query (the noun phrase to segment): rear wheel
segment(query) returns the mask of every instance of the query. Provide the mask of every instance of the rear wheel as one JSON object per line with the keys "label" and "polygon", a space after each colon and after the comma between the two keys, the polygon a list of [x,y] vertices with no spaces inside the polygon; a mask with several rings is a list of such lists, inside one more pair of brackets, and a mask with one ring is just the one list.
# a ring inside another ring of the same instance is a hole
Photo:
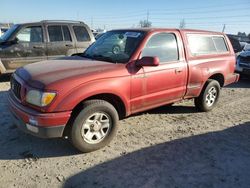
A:
{"label": "rear wheel", "polygon": [[195,105],[198,110],[204,112],[212,110],[216,105],[220,94],[220,84],[215,80],[210,80],[212,79],[208,80],[203,89],[199,97],[195,98]]}
{"label": "rear wheel", "polygon": [[116,109],[109,103],[105,101],[101,100],[90,100],[83,103],[83,110],[79,113],[74,122],[71,131],[71,140],[73,145],[79,150],[83,152],[90,152],[101,148],[108,144],[112,139],[114,137],[117,130],[118,116]]}
{"label": "rear wheel", "polygon": [[115,54],[119,54],[121,51],[121,47],[118,45],[114,45],[112,48],[112,53]]}

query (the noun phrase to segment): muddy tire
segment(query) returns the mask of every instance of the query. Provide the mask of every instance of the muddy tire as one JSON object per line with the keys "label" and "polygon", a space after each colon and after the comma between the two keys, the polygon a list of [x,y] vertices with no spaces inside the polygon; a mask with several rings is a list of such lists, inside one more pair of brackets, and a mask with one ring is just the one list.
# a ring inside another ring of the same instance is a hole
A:
{"label": "muddy tire", "polygon": [[195,98],[195,105],[198,111],[205,112],[212,110],[216,105],[217,104],[220,93],[220,83],[219,85],[218,81],[209,79],[205,85],[199,97]]}
{"label": "muddy tire", "polygon": [[70,139],[72,143],[76,148],[82,152],[90,152],[101,148],[109,144],[115,135],[117,131],[117,126],[119,118],[118,119],[118,114],[114,106],[107,102],[102,100],[90,100],[83,103],[83,108],[81,112],[77,116],[73,122],[70,135]]}

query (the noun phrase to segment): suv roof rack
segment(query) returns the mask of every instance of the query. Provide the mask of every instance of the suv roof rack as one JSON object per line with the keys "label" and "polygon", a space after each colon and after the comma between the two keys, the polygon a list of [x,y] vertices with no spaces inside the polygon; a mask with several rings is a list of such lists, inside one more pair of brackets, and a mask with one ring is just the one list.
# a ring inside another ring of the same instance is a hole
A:
{"label": "suv roof rack", "polygon": [[52,22],[50,23],[55,22],[62,22],[75,23],[85,23],[81,21],[69,20],[43,20],[40,22],[47,23]]}

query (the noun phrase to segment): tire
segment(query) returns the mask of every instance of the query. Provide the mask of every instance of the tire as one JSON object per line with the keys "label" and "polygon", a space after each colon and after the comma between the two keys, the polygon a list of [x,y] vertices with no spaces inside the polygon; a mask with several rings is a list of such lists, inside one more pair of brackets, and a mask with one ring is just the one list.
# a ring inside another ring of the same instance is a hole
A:
{"label": "tire", "polygon": [[70,135],[70,139],[72,143],[79,151],[84,152],[89,152],[97,150],[109,144],[115,135],[117,131],[117,126],[119,118],[118,119],[118,114],[114,106],[107,102],[102,100],[90,100],[83,103],[83,108],[81,112],[77,116],[73,122]]}
{"label": "tire", "polygon": [[205,112],[212,110],[216,105],[217,104],[220,93],[220,85],[218,81],[209,79],[206,83],[199,97],[195,98],[195,105],[198,111]]}

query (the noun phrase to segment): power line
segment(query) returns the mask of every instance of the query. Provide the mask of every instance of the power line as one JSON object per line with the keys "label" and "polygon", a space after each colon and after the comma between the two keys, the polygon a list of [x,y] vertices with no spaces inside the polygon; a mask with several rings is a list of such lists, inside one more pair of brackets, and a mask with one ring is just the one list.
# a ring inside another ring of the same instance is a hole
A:
{"label": "power line", "polygon": [[[170,13],[172,12],[162,13],[154,13],[154,15],[181,15],[179,14],[186,15],[200,14],[213,13],[218,13],[219,10],[220,13],[224,12],[222,13],[227,12],[238,11],[239,13],[239,9],[238,9],[232,8],[234,9],[216,9],[207,11],[199,10],[195,10],[191,12],[189,11],[190,12],[185,12],[177,11]],[[250,7],[243,7],[245,8],[241,8],[240,11],[247,10],[249,10],[250,8]]]}
{"label": "power line", "polygon": [[[98,15],[93,15],[95,19],[115,18],[119,18],[135,16],[139,16],[144,14],[148,12],[152,12],[156,15],[157,14],[162,14],[165,12],[167,12],[167,14],[181,14],[179,13],[186,14],[192,14],[196,12],[199,13],[204,13],[204,12],[208,13],[220,11],[236,11],[249,10],[250,7],[250,3],[242,4],[237,3],[234,3],[230,4],[223,4],[223,8],[229,6],[231,7],[234,6],[234,8],[228,9],[220,9],[220,7],[218,7],[218,4],[213,6],[196,7],[188,8],[174,9],[173,11],[173,8],[165,9],[154,9],[142,10],[130,11],[122,12],[124,13],[119,12],[119,15],[115,15],[114,13]],[[212,9],[210,10],[203,10],[205,9]],[[199,9],[204,9],[202,10],[197,10]],[[247,4],[249,7],[246,7]],[[239,6],[241,7],[236,7]],[[217,9],[219,10],[214,10]]]}
{"label": "power line", "polygon": [[[186,20],[190,19],[191,20],[195,20],[210,19],[218,19],[222,18],[229,19],[234,18],[249,17],[250,15],[250,14],[246,14],[248,15],[238,15],[227,17],[229,16],[218,16],[220,15],[209,17],[185,17]],[[151,20],[162,20],[165,18],[158,18],[160,17],[156,18],[152,17]]]}
{"label": "power line", "polygon": [[[192,5],[192,8],[180,8],[180,9],[185,11],[186,10],[188,11],[192,10],[203,9],[218,8],[218,3],[215,5],[209,6],[193,7]],[[238,4],[240,3],[235,3],[227,4],[223,3],[223,7],[224,7],[231,6],[229,7],[233,6],[235,7],[236,6],[241,6],[245,7],[245,5],[250,5],[249,1],[248,3],[244,3]],[[178,9],[173,10],[173,8],[168,8],[170,9],[150,9],[150,11],[165,11],[172,12],[170,11],[175,11]]]}

